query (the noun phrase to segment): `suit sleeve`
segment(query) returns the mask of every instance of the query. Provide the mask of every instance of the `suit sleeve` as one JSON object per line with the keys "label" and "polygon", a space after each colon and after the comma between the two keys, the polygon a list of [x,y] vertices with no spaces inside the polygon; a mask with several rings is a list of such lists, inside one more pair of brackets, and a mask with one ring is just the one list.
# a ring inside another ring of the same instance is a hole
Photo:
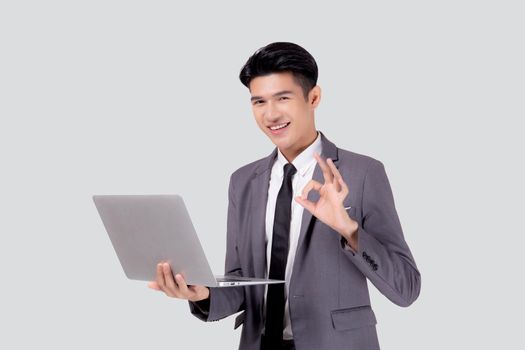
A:
{"label": "suit sleeve", "polygon": [[396,210],[392,190],[384,166],[380,161],[374,160],[368,169],[363,185],[362,208],[363,219],[358,229],[358,252],[347,247],[342,250],[353,261],[357,267],[376,287],[384,295],[395,304],[405,307],[413,303],[419,296],[421,285],[421,277],[409,248],[405,241],[400,222]]}
{"label": "suit sleeve", "polygon": [[[216,321],[223,318],[238,312],[244,309],[244,287],[227,287],[215,288],[210,288],[210,295],[209,299],[198,302],[189,302],[190,310],[193,315],[204,321]],[[227,232],[227,242],[225,264],[225,275],[235,275],[242,276],[242,272],[238,256],[237,239],[239,232],[239,226],[238,213],[235,200],[233,174],[229,185],[228,197]]]}

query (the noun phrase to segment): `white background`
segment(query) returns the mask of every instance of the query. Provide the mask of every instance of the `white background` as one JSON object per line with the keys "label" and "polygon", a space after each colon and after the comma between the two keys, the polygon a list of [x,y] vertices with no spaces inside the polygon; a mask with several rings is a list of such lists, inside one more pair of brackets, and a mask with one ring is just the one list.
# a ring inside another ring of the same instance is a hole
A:
{"label": "white background", "polygon": [[182,193],[214,270],[222,271],[225,248],[228,175],[240,166],[269,154],[274,147],[253,122],[247,89],[237,80],[240,68],[255,50],[273,41],[293,41],[305,47],[317,60],[323,97],[316,114],[317,128],[339,147],[378,158],[385,164],[406,238],[422,275],[421,297],[409,308],[396,307],[372,287],[372,302],[382,349],[522,348],[523,282],[523,128],[525,87],[524,8],[520,1],[367,1],[338,3],[263,1],[196,2],[107,0],[103,1],[3,1],[0,5],[0,312],[1,349],[182,348],[204,349],[215,343],[222,349],[237,349],[241,329],[233,331],[233,318],[206,324],[190,315],[187,303],[148,289],[146,283],[126,280],[91,198],[92,194]]}

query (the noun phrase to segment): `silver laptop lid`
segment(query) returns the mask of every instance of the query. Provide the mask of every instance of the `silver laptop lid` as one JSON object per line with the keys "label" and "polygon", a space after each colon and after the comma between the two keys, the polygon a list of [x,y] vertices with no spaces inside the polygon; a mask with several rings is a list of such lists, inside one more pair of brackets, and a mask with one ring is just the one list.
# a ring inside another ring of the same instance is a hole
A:
{"label": "silver laptop lid", "polygon": [[181,196],[177,195],[94,195],[93,199],[113,246],[127,277],[134,280],[153,281],[156,277],[156,266],[161,261],[169,261],[174,274],[180,273],[185,277],[187,284],[213,286],[217,284],[212,272]]}

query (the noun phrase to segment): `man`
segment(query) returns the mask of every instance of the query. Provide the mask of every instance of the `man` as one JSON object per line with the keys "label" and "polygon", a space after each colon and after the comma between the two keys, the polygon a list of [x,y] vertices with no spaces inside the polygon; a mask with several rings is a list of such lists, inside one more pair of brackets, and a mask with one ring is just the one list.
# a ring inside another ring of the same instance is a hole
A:
{"label": "man", "polygon": [[191,312],[204,321],[214,321],[242,311],[236,319],[235,328],[243,324],[239,349],[253,350],[266,349],[379,349],[375,325],[376,321],[370,302],[366,279],[370,280],[380,292],[397,305],[408,307],[418,298],[421,283],[420,274],[404,237],[394,204],[393,196],[383,164],[374,158],[338,148],[315,128],[314,111],[320,102],[321,90],[317,83],[318,70],[314,59],[304,48],[292,43],[276,42],[259,49],[248,60],[240,72],[240,80],[250,91],[253,114],[258,125],[277,147],[269,156],[244,166],[230,175],[225,274],[286,280],[286,284],[267,285],[230,288],[208,288],[201,286],[188,286],[180,274],[173,277],[168,263],[158,263],[156,281],[149,284],[151,288],[163,291],[169,296],[189,300]]}

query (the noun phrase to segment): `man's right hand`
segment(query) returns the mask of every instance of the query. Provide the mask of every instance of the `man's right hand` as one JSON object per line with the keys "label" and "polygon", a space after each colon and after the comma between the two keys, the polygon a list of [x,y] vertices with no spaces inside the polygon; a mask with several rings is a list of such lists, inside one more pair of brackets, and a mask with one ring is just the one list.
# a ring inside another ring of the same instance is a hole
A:
{"label": "man's right hand", "polygon": [[157,265],[156,281],[149,282],[148,287],[163,292],[170,297],[188,300],[194,302],[209,298],[209,288],[204,286],[194,285],[187,286],[185,280],[181,274],[177,274],[174,279],[170,265],[165,262]]}

